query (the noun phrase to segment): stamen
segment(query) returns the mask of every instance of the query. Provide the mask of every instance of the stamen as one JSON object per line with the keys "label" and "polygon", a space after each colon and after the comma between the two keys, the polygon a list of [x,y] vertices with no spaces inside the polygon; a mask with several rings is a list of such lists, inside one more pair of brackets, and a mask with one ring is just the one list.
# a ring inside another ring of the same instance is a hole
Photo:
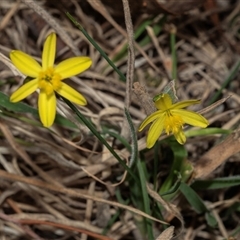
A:
{"label": "stamen", "polygon": [[180,129],[182,129],[184,123],[181,117],[182,116],[176,115],[171,115],[173,114],[169,111],[168,110],[164,124],[165,131],[167,134],[168,136],[171,133],[175,134],[179,132]]}
{"label": "stamen", "polygon": [[40,72],[39,75],[38,80],[39,78],[38,86],[41,90],[45,91],[47,94],[48,95],[52,94],[54,90],[55,91],[58,90],[61,86],[62,85],[61,80],[61,76],[57,73],[54,72],[54,68],[50,67],[45,71]]}

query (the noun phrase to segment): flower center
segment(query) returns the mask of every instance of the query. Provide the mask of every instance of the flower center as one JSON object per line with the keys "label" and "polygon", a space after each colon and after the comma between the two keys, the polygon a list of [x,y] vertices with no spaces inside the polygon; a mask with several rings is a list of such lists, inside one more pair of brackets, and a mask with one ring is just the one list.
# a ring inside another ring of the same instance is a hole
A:
{"label": "flower center", "polygon": [[61,76],[57,73],[54,72],[54,68],[53,67],[49,67],[48,69],[39,73],[38,80],[38,86],[41,90],[45,91],[47,95],[54,93],[52,92],[58,90],[61,86],[62,85],[61,80]]}
{"label": "flower center", "polygon": [[182,130],[182,127],[184,123],[184,122],[181,117],[182,116],[176,115],[171,115],[173,114],[169,111],[167,111],[167,115],[165,119],[164,126],[165,130],[168,136],[171,132],[174,134],[178,133],[181,128]]}

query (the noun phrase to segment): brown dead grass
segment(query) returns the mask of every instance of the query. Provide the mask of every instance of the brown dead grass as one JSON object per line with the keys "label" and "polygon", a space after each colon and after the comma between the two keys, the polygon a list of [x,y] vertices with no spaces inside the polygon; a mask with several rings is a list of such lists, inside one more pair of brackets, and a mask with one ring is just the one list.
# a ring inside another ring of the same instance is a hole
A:
{"label": "brown dead grass", "polygon": [[[118,163],[98,141],[92,136],[87,128],[83,126],[76,130],[65,128],[55,125],[49,131],[36,124],[32,115],[26,114],[11,116],[1,114],[0,119],[0,205],[0,238],[5,239],[140,239],[135,223],[134,215],[126,210],[108,232],[108,237],[101,234],[109,219],[119,208],[115,195],[115,187],[111,183],[115,175],[122,175],[123,170]],[[26,52],[39,59],[41,58],[41,46],[48,32],[54,29],[59,35],[57,46],[57,61],[79,54],[90,56],[93,60],[92,68],[78,77],[74,77],[68,82],[88,98],[88,107],[78,109],[101,130],[102,123],[113,127],[120,132],[124,118],[124,104],[126,93],[125,85],[95,49],[64,15],[64,11],[70,12],[111,58],[126,44],[129,36],[125,28],[123,16],[112,6],[105,5],[98,1],[38,1],[39,5],[50,15],[50,21],[44,14],[40,16],[23,1],[4,1],[0,2],[0,52],[7,57],[12,49],[18,49]],[[134,80],[145,86],[150,97],[159,94],[170,79],[171,71],[171,61],[169,35],[173,25],[177,29],[178,87],[178,97],[182,100],[191,98],[202,99],[202,104],[195,107],[196,111],[208,106],[213,95],[220,88],[233,66],[239,59],[240,49],[238,44],[240,27],[239,19],[233,22],[240,8],[234,1],[223,6],[221,1],[216,1],[218,5],[206,4],[204,8],[193,9],[185,14],[175,16],[168,14],[168,20],[159,36],[154,36],[150,25],[145,32],[151,37],[151,42],[142,48],[135,42],[135,75]],[[196,172],[195,178],[234,175],[239,174],[239,155],[240,147],[238,130],[225,140],[215,136],[208,136],[191,139],[187,142],[186,147],[189,153],[189,160],[195,162]],[[184,233],[180,239],[222,239],[231,236],[232,231],[240,221],[237,213],[232,217],[232,223],[225,223],[220,214],[239,200],[239,191],[229,190],[216,191],[216,195],[212,196],[208,193],[199,193],[208,203],[218,221],[218,228],[209,231],[203,217],[193,213],[189,206],[178,206],[186,223]],[[221,98],[231,95],[229,99],[205,114],[212,126],[227,129],[236,129],[239,123],[239,109],[240,99],[239,74],[222,93]],[[0,91],[10,95],[23,81],[6,66],[0,63]],[[130,112],[134,123],[137,127],[145,116],[141,102],[131,91],[131,100]],[[152,17],[152,13],[138,14],[132,13],[134,29],[146,18]],[[126,74],[128,67],[127,63],[128,55],[115,64]],[[72,120],[72,112],[60,101],[59,111]],[[115,147],[124,159],[129,158],[129,152],[116,143]],[[32,106],[36,106],[37,92],[24,101]],[[139,135],[139,150],[145,149],[145,135]],[[91,175],[95,176],[107,184],[99,184]],[[115,143],[110,137],[106,140],[111,144]],[[155,18],[161,17],[163,13],[159,13]],[[123,191],[127,190],[123,182]],[[152,158],[153,152],[147,157]],[[167,175],[166,171],[160,175]]]}

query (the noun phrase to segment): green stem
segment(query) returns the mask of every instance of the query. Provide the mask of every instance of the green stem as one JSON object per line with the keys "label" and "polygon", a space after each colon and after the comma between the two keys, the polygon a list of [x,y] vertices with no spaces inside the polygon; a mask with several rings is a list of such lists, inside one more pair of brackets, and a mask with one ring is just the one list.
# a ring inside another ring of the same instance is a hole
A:
{"label": "green stem", "polygon": [[[151,215],[150,206],[150,202],[148,194],[146,187],[146,181],[147,183],[145,176],[141,161],[139,159],[137,162],[137,167],[140,179],[142,193],[144,208],[145,213]],[[153,235],[152,226],[152,221],[150,219],[146,219],[147,226],[148,238],[149,239],[154,239]]]}
{"label": "green stem", "polygon": [[226,87],[231,81],[237,73],[239,69],[240,65],[240,60],[237,60],[239,61],[235,64],[230,72],[230,73],[226,79],[223,83],[221,87],[212,98],[209,104],[210,105],[212,104],[218,99],[224,88],[226,88]]}
{"label": "green stem", "polygon": [[176,47],[176,30],[175,26],[173,26],[171,31],[170,34],[170,40],[171,48],[172,64],[172,78],[176,83],[177,75],[177,64]]}
{"label": "green stem", "polygon": [[79,118],[90,130],[99,140],[100,141],[105,145],[112,154],[118,161],[123,167],[133,178],[137,183],[139,183],[139,179],[136,176],[132,171],[118,155],[108,143],[98,132],[95,128],[78,110],[71,102],[63,97],[61,97],[64,101],[76,114]]}
{"label": "green stem", "polygon": [[113,69],[117,72],[120,77],[120,78],[122,81],[126,81],[126,77],[125,76],[115,65],[108,57],[104,51],[101,48],[91,37],[85,30],[81,25],[81,24],[77,22],[75,18],[73,18],[69,12],[66,12],[67,17],[71,20],[76,27],[80,30],[89,41],[100,53],[105,59]]}

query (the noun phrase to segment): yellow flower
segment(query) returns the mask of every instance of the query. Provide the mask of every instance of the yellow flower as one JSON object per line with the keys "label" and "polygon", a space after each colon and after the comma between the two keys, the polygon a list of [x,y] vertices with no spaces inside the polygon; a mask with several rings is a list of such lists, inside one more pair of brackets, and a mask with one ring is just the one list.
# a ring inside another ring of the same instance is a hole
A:
{"label": "yellow flower", "polygon": [[197,113],[188,110],[182,109],[191,105],[200,103],[200,100],[193,100],[183,101],[173,104],[172,100],[168,94],[161,94],[155,101],[155,105],[158,110],[146,118],[139,127],[139,131],[142,131],[149,123],[153,122],[149,130],[147,138],[147,147],[149,148],[153,147],[153,146],[160,136],[164,129],[168,136],[172,132],[179,144],[184,144],[186,140],[186,136],[184,134],[183,129],[183,125],[186,123],[190,125],[205,128],[209,125],[208,121],[201,115]]}
{"label": "yellow flower", "polygon": [[23,85],[12,94],[10,98],[11,103],[20,101],[38,89],[40,90],[38,101],[39,115],[41,121],[45,127],[50,127],[54,121],[56,113],[56,97],[55,92],[73,102],[80,105],[86,105],[87,102],[84,96],[63,82],[62,80],[78,74],[84,71],[90,67],[92,63],[91,59],[88,57],[73,57],[65,60],[55,66],[54,65],[56,50],[56,33],[51,33],[47,38],[44,44],[42,55],[42,66],[34,59],[29,55],[21,51],[15,50],[11,51],[10,57],[14,65],[25,75],[33,78],[34,79]]}

